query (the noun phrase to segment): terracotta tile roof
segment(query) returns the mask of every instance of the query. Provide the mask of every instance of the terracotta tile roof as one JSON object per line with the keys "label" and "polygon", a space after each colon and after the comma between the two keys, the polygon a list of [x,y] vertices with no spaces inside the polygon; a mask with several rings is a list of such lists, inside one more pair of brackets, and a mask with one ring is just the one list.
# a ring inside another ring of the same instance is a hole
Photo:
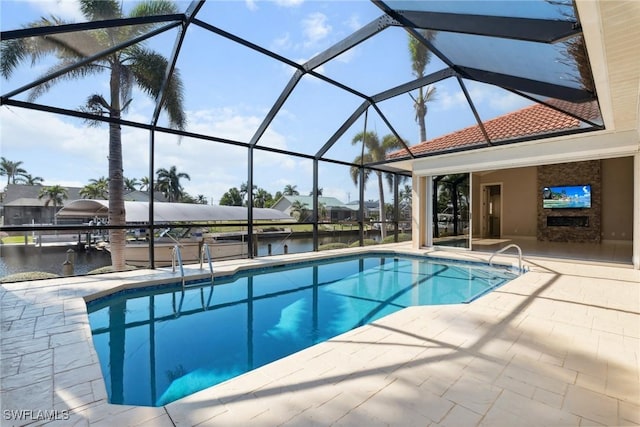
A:
{"label": "terracotta tile roof", "polygon": [[[484,122],[485,129],[492,142],[498,142],[513,139],[555,133],[561,131],[580,128],[583,124],[581,121],[542,104],[535,104],[516,111]],[[432,139],[410,147],[411,152],[415,155],[477,145],[484,146],[487,142],[478,125],[474,125],[455,132]],[[556,100],[548,102],[580,117],[593,119],[600,117],[596,101],[579,104],[575,104]],[[388,158],[395,158],[408,156],[405,149],[390,154]]]}

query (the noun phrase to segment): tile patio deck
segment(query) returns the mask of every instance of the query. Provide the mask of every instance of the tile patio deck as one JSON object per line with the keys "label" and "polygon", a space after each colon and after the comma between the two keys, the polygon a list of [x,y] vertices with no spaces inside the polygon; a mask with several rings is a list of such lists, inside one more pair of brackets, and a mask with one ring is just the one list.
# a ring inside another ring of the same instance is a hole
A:
{"label": "tile patio deck", "polygon": [[[156,408],[108,404],[97,355],[93,348],[84,297],[148,280],[163,280],[174,275],[168,270],[149,270],[1,285],[1,425],[208,426],[250,425],[261,426],[356,426],[369,425],[443,426],[640,425],[640,271],[624,266],[526,258],[530,272],[467,305],[412,307],[165,406]],[[465,252],[451,255],[463,259],[488,259],[485,253]],[[236,268],[241,262],[216,263],[219,271]],[[47,423],[44,419],[53,416],[60,418]]]}

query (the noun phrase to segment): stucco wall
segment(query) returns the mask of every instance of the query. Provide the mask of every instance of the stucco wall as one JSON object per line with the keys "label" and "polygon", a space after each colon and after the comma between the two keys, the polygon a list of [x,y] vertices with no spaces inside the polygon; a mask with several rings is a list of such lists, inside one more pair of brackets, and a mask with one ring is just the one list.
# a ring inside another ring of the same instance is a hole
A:
{"label": "stucco wall", "polygon": [[633,157],[627,157],[623,158],[619,158],[603,160],[601,168],[602,186],[601,202],[602,206],[601,234],[603,240],[632,240],[633,228]]}
{"label": "stucco wall", "polygon": [[478,186],[474,186],[474,208],[474,230],[480,231],[481,201],[480,184],[495,184],[502,183],[502,230],[503,236],[536,237],[537,200],[536,167],[519,168],[507,169],[474,175],[474,181],[478,181]]}

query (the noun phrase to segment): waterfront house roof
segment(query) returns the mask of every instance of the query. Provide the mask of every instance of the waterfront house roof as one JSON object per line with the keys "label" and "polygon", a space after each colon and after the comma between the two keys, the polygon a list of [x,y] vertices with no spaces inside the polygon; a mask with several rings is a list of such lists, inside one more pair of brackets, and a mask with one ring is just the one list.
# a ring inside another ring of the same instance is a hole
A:
{"label": "waterfront house roof", "polygon": [[5,207],[44,207],[47,199],[41,198],[43,199],[36,198],[20,197],[22,198],[15,199],[10,202],[4,204]]}
{"label": "waterfront house roof", "polygon": [[[179,203],[154,203],[154,223],[163,223],[183,221],[187,222],[194,221],[222,221],[247,220],[247,209],[239,206],[225,206]],[[57,213],[57,217],[76,218],[107,217],[108,209],[108,200],[101,200],[82,199],[71,201]],[[125,201],[125,209],[126,223],[138,223],[149,222],[149,202],[139,202]],[[253,208],[253,220],[291,220],[289,216],[275,209],[259,208]]]}
{"label": "waterfront house roof", "polygon": [[[32,207],[45,206],[46,198],[39,198],[40,191],[47,186],[41,185],[9,184],[6,188],[3,201],[5,206],[34,206]],[[135,190],[124,193],[124,201],[149,201],[149,196],[147,192],[139,191]],[[63,201],[62,206],[74,200],[82,199],[80,192],[83,187],[72,187],[62,186],[66,189],[68,198]],[[166,197],[160,192],[155,191],[153,195],[154,200],[160,202],[166,202]]]}
{"label": "waterfront house roof", "polygon": [[[292,196],[288,195],[283,195],[272,207],[281,211],[284,211],[290,207],[294,202],[298,201],[305,205],[310,209],[313,207],[313,196],[308,196],[296,195]],[[323,205],[328,209],[342,209],[354,211],[358,211],[358,207],[350,206],[347,204],[334,197],[318,196],[318,203]]]}
{"label": "waterfront house roof", "polygon": [[[46,197],[39,198],[40,191],[47,186],[43,185],[7,184],[4,196],[4,206],[43,206],[46,201]],[[63,205],[70,200],[81,198],[80,193],[81,187],[64,187],[67,191],[68,199],[63,200]]]}

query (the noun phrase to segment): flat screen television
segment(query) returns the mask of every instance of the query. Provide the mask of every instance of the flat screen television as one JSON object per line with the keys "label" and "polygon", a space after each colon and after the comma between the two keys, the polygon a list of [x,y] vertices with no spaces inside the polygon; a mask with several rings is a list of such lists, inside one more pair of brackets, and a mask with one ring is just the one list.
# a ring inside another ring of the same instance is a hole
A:
{"label": "flat screen television", "polygon": [[588,184],[584,185],[562,186],[551,186],[543,188],[543,208],[548,209],[560,209],[569,208],[574,209],[587,208],[591,208],[591,186]]}

